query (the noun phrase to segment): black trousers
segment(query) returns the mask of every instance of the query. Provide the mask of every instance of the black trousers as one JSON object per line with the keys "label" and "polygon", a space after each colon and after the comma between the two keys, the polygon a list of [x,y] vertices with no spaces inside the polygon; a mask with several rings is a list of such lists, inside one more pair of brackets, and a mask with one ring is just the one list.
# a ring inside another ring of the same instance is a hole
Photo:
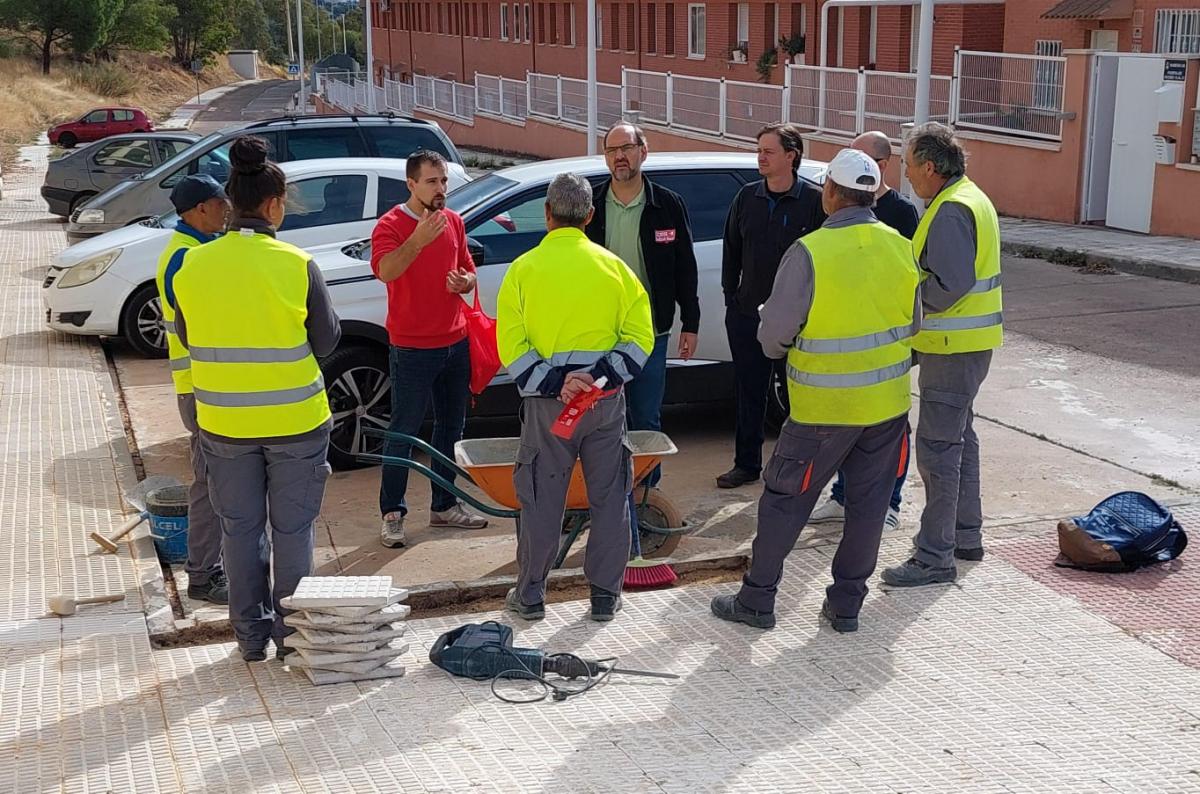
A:
{"label": "black trousers", "polygon": [[764,424],[768,395],[772,379],[777,372],[782,374],[785,363],[784,359],[774,360],[766,357],[757,338],[759,319],[756,315],[746,315],[731,307],[727,308],[725,321],[730,350],[735,370],[736,428],[735,454],[734,465],[757,474],[762,470],[762,446],[764,442]]}

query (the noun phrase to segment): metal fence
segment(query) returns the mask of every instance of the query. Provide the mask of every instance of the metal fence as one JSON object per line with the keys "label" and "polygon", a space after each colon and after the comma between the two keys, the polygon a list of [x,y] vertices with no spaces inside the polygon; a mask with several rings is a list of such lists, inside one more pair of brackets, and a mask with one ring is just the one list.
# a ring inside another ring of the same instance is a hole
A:
{"label": "metal fence", "polygon": [[1062,57],[959,51],[956,55],[955,73],[958,79],[951,119],[957,126],[1034,138],[1061,141],[1062,135],[1064,84],[1066,58]]}
{"label": "metal fence", "polygon": [[624,95],[622,101],[623,110],[640,113],[640,119],[647,122],[666,124],[671,123],[671,107],[672,95],[669,86],[673,76],[662,73],[623,69],[622,74]]}
{"label": "metal fence", "polygon": [[672,112],[670,123],[676,127],[702,133],[719,135],[723,132],[722,81],[709,78],[700,78],[672,75],[671,80],[671,102]]}
{"label": "metal fence", "polygon": [[724,111],[725,117],[724,128],[726,136],[743,140],[755,140],[758,132],[767,124],[781,121],[783,117],[783,107],[784,89],[778,86],[731,81],[725,81],[725,92]]}
{"label": "metal fence", "polygon": [[[530,74],[530,114],[557,119],[574,126],[587,127],[587,84],[585,80],[538,74]],[[597,83],[597,125],[600,130],[606,129],[622,117],[621,85]],[[554,109],[550,110],[548,97],[554,96]]]}
{"label": "metal fence", "polygon": [[[863,71],[862,76],[862,106],[861,131],[876,130],[883,132],[896,142],[902,138],[902,125],[913,122],[915,115],[915,104],[917,81],[915,74],[871,71]],[[945,123],[949,122],[952,77],[931,76],[929,119]]]}
{"label": "metal fence", "polygon": [[505,78],[500,78],[500,86],[503,111],[502,115],[523,121],[528,115],[527,98],[527,85],[525,81]]}
{"label": "metal fence", "polygon": [[474,85],[461,84],[453,81],[418,75],[413,76],[414,106],[454,118],[459,118],[469,121],[473,120],[476,108],[476,90]]}
{"label": "metal fence", "polygon": [[821,131],[852,135],[860,131],[859,96],[859,74],[858,70],[814,66],[792,65],[787,67],[786,79],[790,92],[789,121]]}

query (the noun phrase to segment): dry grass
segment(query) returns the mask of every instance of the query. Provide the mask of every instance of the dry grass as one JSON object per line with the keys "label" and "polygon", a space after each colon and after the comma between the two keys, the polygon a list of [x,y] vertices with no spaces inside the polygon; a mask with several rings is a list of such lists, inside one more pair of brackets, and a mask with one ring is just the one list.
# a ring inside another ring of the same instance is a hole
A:
{"label": "dry grass", "polygon": [[[26,145],[55,123],[79,116],[92,107],[115,103],[140,107],[157,121],[165,119],[175,107],[195,97],[196,81],[192,75],[176,67],[163,55],[131,54],[120,58],[117,63],[99,67],[95,75],[87,75],[88,66],[73,67],[66,59],[55,60],[50,76],[43,76],[36,61],[18,58],[0,59],[0,160],[9,163],[18,146]],[[217,63],[204,69],[200,81],[201,90],[241,80],[220,57]],[[106,84],[115,85],[117,92],[125,92],[124,82],[132,83],[133,90],[121,96],[108,96],[98,92]],[[119,69],[130,77],[129,81],[112,81],[104,79],[104,71]]]}

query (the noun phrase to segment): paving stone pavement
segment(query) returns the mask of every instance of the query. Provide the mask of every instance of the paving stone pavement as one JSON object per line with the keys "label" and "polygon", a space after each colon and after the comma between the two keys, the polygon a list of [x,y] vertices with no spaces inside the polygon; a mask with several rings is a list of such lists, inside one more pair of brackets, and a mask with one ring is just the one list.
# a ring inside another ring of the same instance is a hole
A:
{"label": "paving stone pavement", "polygon": [[1200,284],[1200,247],[1194,239],[1146,235],[1095,226],[1064,224],[1038,220],[1001,217],[1001,239],[1006,250],[1020,254],[1030,253],[1035,256],[1049,256],[1061,251],[1074,252],[1084,256],[1088,264],[1111,267],[1124,272]]}
{"label": "paving stone pavement", "polygon": [[[565,703],[512,706],[495,701],[486,685],[448,677],[427,662],[428,649],[440,633],[465,621],[461,616],[410,621],[403,679],[315,688],[276,661],[249,666],[236,658],[232,643],[154,651],[149,644],[135,565],[124,548],[117,556],[95,554],[86,537],[120,522],[120,487],[131,476],[113,386],[98,344],[44,331],[39,293],[43,264],[64,238],[35,197],[45,154],[34,150],[34,160],[12,169],[0,214],[0,738],[0,792],[386,792],[541,791],[614,792],[1200,792],[1200,684],[1196,569],[1188,560],[1121,578],[1086,576],[1054,569],[1051,521],[1001,527],[991,533],[989,559],[964,566],[957,585],[913,591],[871,591],[859,634],[841,636],[816,621],[833,548],[825,545],[798,550],[787,565],[776,630],[767,633],[719,622],[707,614],[710,596],[733,586],[691,587],[630,595],[617,621],[602,626],[585,619],[585,603],[553,604],[540,624],[517,623],[519,645],[618,657],[625,666],[676,672],[674,682],[620,677]],[[125,603],[90,607],[67,619],[44,617],[46,597],[54,593],[126,592]],[[888,562],[904,558],[909,540],[900,533],[888,536],[881,558]]]}

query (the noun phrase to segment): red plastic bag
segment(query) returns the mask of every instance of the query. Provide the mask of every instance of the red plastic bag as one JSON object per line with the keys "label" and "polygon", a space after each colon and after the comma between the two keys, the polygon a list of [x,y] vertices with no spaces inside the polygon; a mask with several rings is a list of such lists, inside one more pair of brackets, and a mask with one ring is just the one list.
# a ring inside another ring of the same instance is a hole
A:
{"label": "red plastic bag", "polygon": [[470,391],[476,395],[481,394],[500,369],[501,363],[498,352],[495,320],[487,315],[481,307],[478,289],[476,287],[473,306],[467,310],[466,315],[470,360],[471,366]]}

